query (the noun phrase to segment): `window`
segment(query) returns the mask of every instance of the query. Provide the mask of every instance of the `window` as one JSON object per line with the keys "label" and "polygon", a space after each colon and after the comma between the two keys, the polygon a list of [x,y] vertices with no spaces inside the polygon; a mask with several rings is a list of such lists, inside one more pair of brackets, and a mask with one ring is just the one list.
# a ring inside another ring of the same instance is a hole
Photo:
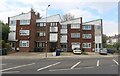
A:
{"label": "window", "polygon": [[91,43],[83,43],[82,46],[84,48],[91,48]]}
{"label": "window", "polygon": [[71,24],[71,29],[80,29],[80,24]]}
{"label": "window", "polygon": [[40,23],[40,27],[46,26],[46,23]]}
{"label": "window", "polygon": [[50,27],[50,32],[58,32],[58,27]]}
{"label": "window", "polygon": [[29,35],[29,30],[20,30],[20,35],[22,36]]}
{"label": "window", "polygon": [[29,47],[29,41],[27,40],[20,40],[19,45],[21,47]]}
{"label": "window", "polygon": [[15,20],[11,20],[10,23],[11,26],[16,26],[16,21]]}
{"label": "window", "polygon": [[62,30],[63,29],[67,29],[67,25],[61,25]]}
{"label": "window", "polygon": [[101,48],[101,43],[99,43],[99,48]]}
{"label": "window", "polygon": [[57,22],[54,22],[50,23],[50,26],[53,27],[57,27]]}
{"label": "window", "polygon": [[96,25],[96,29],[100,30],[101,28],[102,27],[98,25],[97,27]]}
{"label": "window", "polygon": [[37,36],[45,36],[45,32],[37,32]]}
{"label": "window", "polygon": [[11,47],[15,47],[15,43],[13,42],[10,43]]}
{"label": "window", "polygon": [[83,39],[91,39],[92,38],[91,34],[83,34]]}
{"label": "window", "polygon": [[62,43],[67,43],[67,35],[61,35],[60,38],[61,36],[60,41]]}
{"label": "window", "polygon": [[67,34],[67,29],[61,29],[61,34]]}
{"label": "window", "polygon": [[80,33],[71,33],[71,38],[80,38]]}
{"label": "window", "polygon": [[30,24],[30,20],[20,20],[20,25],[29,25]]}
{"label": "window", "polygon": [[40,23],[36,23],[37,26],[40,26]]}
{"label": "window", "polygon": [[46,23],[43,22],[35,24],[40,27],[42,27],[46,26]]}
{"label": "window", "polygon": [[82,26],[82,29],[85,30],[91,30],[91,25],[86,25]]}
{"label": "window", "polygon": [[45,47],[45,43],[43,42],[36,42],[36,47]]}

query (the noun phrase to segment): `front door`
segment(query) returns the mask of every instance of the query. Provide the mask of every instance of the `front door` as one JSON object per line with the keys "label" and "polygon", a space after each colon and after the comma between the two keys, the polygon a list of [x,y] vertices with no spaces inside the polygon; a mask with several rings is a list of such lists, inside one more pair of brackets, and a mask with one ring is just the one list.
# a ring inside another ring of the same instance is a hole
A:
{"label": "front door", "polygon": [[56,48],[57,50],[57,42],[50,42],[50,52],[54,52],[55,50]]}

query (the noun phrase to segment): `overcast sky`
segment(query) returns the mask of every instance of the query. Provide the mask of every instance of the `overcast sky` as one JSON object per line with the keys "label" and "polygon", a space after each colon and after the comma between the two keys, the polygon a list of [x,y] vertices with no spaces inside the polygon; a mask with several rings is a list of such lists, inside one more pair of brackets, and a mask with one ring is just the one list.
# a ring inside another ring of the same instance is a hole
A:
{"label": "overcast sky", "polygon": [[83,21],[86,22],[84,21],[89,21],[97,19],[103,19],[103,26],[104,26],[103,30],[104,34],[108,34],[106,35],[111,36],[115,34],[118,34],[118,0],[0,0],[0,20],[1,20],[6,23],[7,23],[8,17],[9,17],[22,13],[20,12],[24,12],[25,13],[30,11],[30,8],[34,8],[35,10],[36,11],[40,13],[42,17],[45,17],[45,13],[47,5],[49,4],[51,5],[48,10],[48,16],[56,14],[60,14],[61,16],[67,13],[69,13],[73,14],[76,18],[79,17],[83,17]]}

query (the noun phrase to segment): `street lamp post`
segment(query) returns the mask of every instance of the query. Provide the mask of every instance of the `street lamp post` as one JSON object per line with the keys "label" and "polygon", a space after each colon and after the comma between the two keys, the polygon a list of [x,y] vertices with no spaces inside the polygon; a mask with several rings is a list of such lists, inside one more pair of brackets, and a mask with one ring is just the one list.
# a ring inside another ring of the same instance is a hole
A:
{"label": "street lamp post", "polygon": [[48,5],[46,9],[46,50],[45,57],[47,58],[48,45],[48,33],[47,20],[47,11],[49,6],[50,8],[50,5]]}

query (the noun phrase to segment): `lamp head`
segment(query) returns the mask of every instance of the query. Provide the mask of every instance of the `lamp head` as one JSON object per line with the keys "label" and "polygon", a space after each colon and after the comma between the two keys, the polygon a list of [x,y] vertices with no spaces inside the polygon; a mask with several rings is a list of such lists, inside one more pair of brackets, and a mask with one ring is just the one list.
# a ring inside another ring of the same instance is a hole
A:
{"label": "lamp head", "polygon": [[50,7],[50,5],[47,6]]}

